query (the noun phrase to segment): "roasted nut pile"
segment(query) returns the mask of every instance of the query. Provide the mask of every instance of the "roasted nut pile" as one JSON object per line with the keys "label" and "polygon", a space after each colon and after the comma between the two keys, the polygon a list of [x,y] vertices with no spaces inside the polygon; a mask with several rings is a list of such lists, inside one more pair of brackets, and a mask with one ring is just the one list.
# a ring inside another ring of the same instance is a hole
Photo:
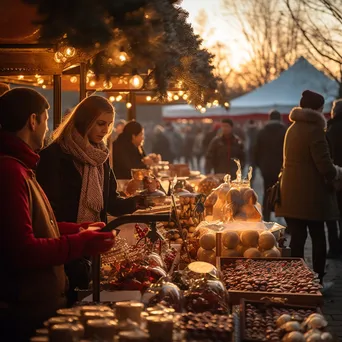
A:
{"label": "roasted nut pile", "polygon": [[263,260],[241,259],[223,266],[222,270],[225,284],[228,290],[247,291],[259,291],[285,293],[306,293],[315,294],[321,287],[314,273],[299,260],[293,260],[289,261],[283,260]]}
{"label": "roasted nut pile", "polygon": [[216,315],[209,312],[194,314],[196,313],[186,313],[181,315],[177,324],[179,329],[186,331],[186,336],[187,340],[202,340],[209,339],[217,342],[222,341],[230,341],[232,336],[233,328],[233,317],[230,315]]}
{"label": "roasted nut pile", "polygon": [[246,338],[261,341],[281,341],[281,336],[279,330],[277,327],[277,321],[280,316],[286,314],[290,316],[295,322],[288,322],[293,323],[301,322],[311,314],[316,312],[310,309],[306,310],[302,309],[298,310],[283,308],[269,306],[267,308],[263,305],[257,307],[251,304],[246,305],[245,321],[246,327],[245,334]]}

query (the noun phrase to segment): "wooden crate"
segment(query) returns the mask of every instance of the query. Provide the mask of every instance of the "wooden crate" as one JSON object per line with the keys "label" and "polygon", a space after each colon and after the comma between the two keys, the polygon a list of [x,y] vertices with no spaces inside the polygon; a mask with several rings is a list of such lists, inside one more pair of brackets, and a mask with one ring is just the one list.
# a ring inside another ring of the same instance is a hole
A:
{"label": "wooden crate", "polygon": [[[323,297],[320,291],[318,291],[314,294],[304,293],[278,292],[256,291],[248,291],[232,290],[228,289],[229,298],[231,305],[238,305],[241,299],[254,300],[260,300],[264,297],[278,297],[287,299],[288,303],[294,304],[305,305],[312,305],[323,306]],[[283,261],[296,261],[300,260],[305,267],[312,273],[313,273],[306,264],[303,259],[299,258],[251,258],[247,259],[247,258],[236,257],[234,258],[220,258],[219,263],[220,269],[222,270],[224,265],[234,263],[238,260],[250,260]]]}
{"label": "wooden crate", "polygon": [[276,302],[258,301],[248,300],[242,299],[240,303],[240,331],[241,341],[244,342],[256,342],[260,341],[256,339],[247,338],[246,333],[246,306],[247,304],[251,304],[258,307],[265,306],[298,310],[302,309],[307,310],[311,310],[320,314],[322,314],[322,313],[319,307],[315,306],[302,306],[298,305],[284,304]]}

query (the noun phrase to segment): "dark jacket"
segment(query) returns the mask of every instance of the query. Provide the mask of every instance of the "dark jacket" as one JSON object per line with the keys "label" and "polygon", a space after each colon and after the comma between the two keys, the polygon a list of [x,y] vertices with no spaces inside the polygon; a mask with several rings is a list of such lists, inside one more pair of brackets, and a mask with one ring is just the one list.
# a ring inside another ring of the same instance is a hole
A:
{"label": "dark jacket", "polygon": [[144,152],[141,153],[139,150],[131,141],[127,140],[123,134],[120,134],[117,139],[113,143],[113,168],[115,175],[117,179],[132,179],[131,170],[134,169],[146,169],[146,165],[141,161],[145,156]]}
{"label": "dark jacket", "polygon": [[233,180],[236,176],[237,166],[233,159],[239,159],[243,168],[245,160],[244,146],[240,139],[235,135],[231,135],[228,139],[223,136],[218,136],[213,139],[210,144],[206,156],[206,173],[210,173],[213,168],[215,174],[230,174]]}
{"label": "dark jacket", "polygon": [[253,155],[253,164],[259,168],[264,178],[276,179],[281,169],[283,161],[283,145],[286,132],[287,128],[282,122],[275,120],[271,120],[259,131],[256,139],[255,146],[252,146],[254,152]]}
{"label": "dark jacket", "polygon": [[159,130],[155,130],[154,134],[151,136],[152,142],[152,149],[151,147],[152,152],[156,154],[160,154],[163,161],[168,161],[172,163],[175,156],[172,151],[171,148],[169,139],[166,136],[164,132]]}
{"label": "dark jacket", "polygon": [[[328,123],[327,137],[332,151],[332,155],[334,163],[335,164],[342,167],[342,105],[340,104],[338,108],[335,108],[335,115]],[[338,205],[340,211],[340,215],[342,215],[342,190],[339,190],[337,194]]]}
{"label": "dark jacket", "polygon": [[276,208],[276,215],[286,217],[306,220],[321,221],[333,220],[338,219],[339,215],[336,198],[336,193],[331,183],[337,177],[337,170],[333,163],[329,151],[329,147],[325,135],[325,130],[326,123],[322,114],[316,111],[310,109],[294,108],[289,117],[292,124],[286,134],[284,144],[284,153],[283,170],[281,182],[281,203]]}
{"label": "dark jacket", "polygon": [[[13,333],[29,334],[45,320],[54,315],[56,310],[66,305],[65,293],[67,288],[67,283],[64,271],[63,264],[71,260],[82,256],[84,246],[81,234],[65,235],[79,232],[80,225],[69,223],[57,223],[49,202],[35,178],[34,170],[40,157],[22,141],[13,135],[0,131],[0,268],[1,272],[0,293],[0,324],[15,324],[20,327],[19,331],[13,331]],[[0,340],[2,335],[0,330]]]}
{"label": "dark jacket", "polygon": [[[37,179],[47,195],[53,208],[58,221],[77,222],[77,218],[82,182],[81,176],[74,164],[72,156],[63,152],[59,144],[55,142],[40,152],[40,161],[37,170]],[[104,189],[103,194],[104,204],[104,208],[101,213],[101,221],[107,222],[107,213],[116,216],[131,213],[136,209],[135,204],[135,199],[131,198],[127,199],[121,198],[117,192],[117,183],[113,172],[109,165],[109,159],[104,164]]]}

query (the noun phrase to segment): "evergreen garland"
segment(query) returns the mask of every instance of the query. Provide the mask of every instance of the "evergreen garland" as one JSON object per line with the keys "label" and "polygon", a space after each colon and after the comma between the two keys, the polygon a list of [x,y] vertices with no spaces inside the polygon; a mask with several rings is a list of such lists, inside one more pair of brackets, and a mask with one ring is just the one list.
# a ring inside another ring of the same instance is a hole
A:
{"label": "evergreen garland", "polygon": [[124,50],[129,58],[125,65],[133,70],[152,70],[145,80],[145,87],[156,90],[157,96],[161,99],[166,99],[167,91],[170,84],[182,83],[182,88],[188,92],[191,103],[195,106],[203,105],[216,99],[222,104],[226,102],[226,92],[220,79],[214,76],[212,60],[213,56],[206,50],[201,48],[202,41],[199,36],[195,35],[191,26],[186,21],[189,14],[179,6],[179,1],[170,0],[27,0],[21,0],[26,3],[35,4],[42,19],[37,24],[41,25],[41,42],[53,41],[62,44],[67,44],[79,49],[86,51],[97,49],[101,51],[90,61],[90,65],[96,76],[104,75],[108,80],[119,67],[115,63],[115,56]]}

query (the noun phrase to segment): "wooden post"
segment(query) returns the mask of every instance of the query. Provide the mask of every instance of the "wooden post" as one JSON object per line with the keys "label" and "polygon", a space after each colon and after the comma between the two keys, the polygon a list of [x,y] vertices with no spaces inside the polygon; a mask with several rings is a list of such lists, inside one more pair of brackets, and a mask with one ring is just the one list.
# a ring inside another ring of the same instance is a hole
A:
{"label": "wooden post", "polygon": [[87,93],[86,88],[87,85],[86,80],[87,76],[86,63],[82,62],[81,64],[80,62],[80,83],[79,100],[81,101],[85,98],[87,97]]}
{"label": "wooden post", "polygon": [[127,113],[127,121],[136,120],[136,97],[135,92],[129,92],[128,98],[128,102],[130,102],[132,106],[130,107],[132,108],[128,108]]}
{"label": "wooden post", "polygon": [[61,91],[62,93],[61,84],[61,75],[53,75],[53,128],[56,129],[61,122],[62,117],[61,108]]}

